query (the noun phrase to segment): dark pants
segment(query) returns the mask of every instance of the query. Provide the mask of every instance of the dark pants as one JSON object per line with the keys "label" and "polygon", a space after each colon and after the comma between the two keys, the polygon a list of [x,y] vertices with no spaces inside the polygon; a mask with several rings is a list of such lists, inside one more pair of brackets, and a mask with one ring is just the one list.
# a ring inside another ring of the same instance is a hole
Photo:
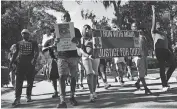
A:
{"label": "dark pants", "polygon": [[[99,67],[98,71],[99,75],[100,77],[101,75],[101,79],[102,78],[104,83],[108,82],[107,81],[106,69],[106,65],[104,64],[100,64]],[[98,80],[97,81],[98,83]]]}
{"label": "dark pants", "polygon": [[22,63],[19,63],[17,66],[16,81],[15,97],[18,98],[20,98],[22,93],[23,82],[25,79],[26,77],[27,83],[27,87],[26,94],[27,96],[31,96],[33,84],[35,73],[35,66],[34,66],[30,63],[24,63],[26,64]]}
{"label": "dark pants", "polygon": [[[157,48],[159,49],[155,49],[156,56],[159,63],[160,69],[160,75],[162,83],[162,86],[165,87],[167,86],[168,81],[170,78],[176,67],[176,65],[175,58],[173,53],[167,49]],[[165,75],[166,62],[167,64],[168,62],[169,68],[166,73]]]}

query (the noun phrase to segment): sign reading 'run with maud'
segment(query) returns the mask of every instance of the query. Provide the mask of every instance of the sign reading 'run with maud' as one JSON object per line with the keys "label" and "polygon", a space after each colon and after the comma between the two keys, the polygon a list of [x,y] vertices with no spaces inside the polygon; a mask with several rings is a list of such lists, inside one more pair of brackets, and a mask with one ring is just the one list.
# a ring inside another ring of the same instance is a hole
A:
{"label": "sign reading 'run with maud'", "polygon": [[136,56],[140,55],[140,51],[139,46],[140,48],[139,39],[139,32],[137,31],[120,31],[102,30],[93,30],[93,54],[95,57],[102,58],[116,57],[131,56]]}

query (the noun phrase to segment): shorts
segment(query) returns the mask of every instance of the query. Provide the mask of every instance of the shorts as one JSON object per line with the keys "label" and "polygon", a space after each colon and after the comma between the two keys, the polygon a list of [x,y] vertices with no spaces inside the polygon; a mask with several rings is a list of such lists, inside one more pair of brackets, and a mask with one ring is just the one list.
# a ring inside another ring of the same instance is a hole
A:
{"label": "shorts", "polygon": [[100,59],[91,59],[86,57],[82,57],[82,61],[87,75],[91,74],[98,75],[98,68],[100,61]]}
{"label": "shorts", "polygon": [[59,76],[66,75],[66,76],[77,77],[78,73],[78,64],[79,58],[78,57],[74,58],[76,57],[72,58],[58,58],[57,62],[58,66],[58,70]]}

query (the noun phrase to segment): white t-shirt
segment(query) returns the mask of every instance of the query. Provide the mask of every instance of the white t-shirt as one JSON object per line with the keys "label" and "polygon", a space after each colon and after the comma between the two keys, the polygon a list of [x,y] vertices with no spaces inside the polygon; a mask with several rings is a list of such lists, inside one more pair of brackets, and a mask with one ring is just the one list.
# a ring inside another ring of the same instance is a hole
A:
{"label": "white t-shirt", "polygon": [[42,46],[44,46],[47,41],[53,38],[53,35],[47,36],[47,34],[44,34],[43,37],[42,42]]}
{"label": "white t-shirt", "polygon": [[124,57],[115,57],[114,60],[115,63],[120,63],[121,62],[125,63]]}

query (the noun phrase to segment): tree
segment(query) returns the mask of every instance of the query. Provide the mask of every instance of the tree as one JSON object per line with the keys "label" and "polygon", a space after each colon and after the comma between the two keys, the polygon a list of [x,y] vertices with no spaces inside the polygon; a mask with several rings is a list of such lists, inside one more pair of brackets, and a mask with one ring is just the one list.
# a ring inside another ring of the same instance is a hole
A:
{"label": "tree", "polygon": [[[145,30],[150,31],[151,26],[152,14],[151,5],[154,4],[157,8],[157,19],[162,22],[164,30],[169,30],[173,28],[172,25],[173,25],[173,21],[175,14],[176,16],[176,11],[174,7],[176,6],[177,2],[171,1],[142,1],[129,1],[129,3],[123,6],[122,7],[122,11],[125,13],[129,13],[125,15],[127,16],[130,21],[135,21],[139,22],[140,26],[145,29]],[[171,37],[173,41],[173,34],[172,29],[171,31]],[[169,14],[169,16],[167,18],[163,16],[167,15],[165,14]],[[167,31],[167,33],[170,33],[170,31]],[[173,11],[172,9],[173,7]]]}
{"label": "tree", "polygon": [[56,17],[47,13],[45,10],[54,10],[60,12],[64,12],[66,11],[64,7],[63,6],[62,1],[1,1],[2,6],[1,9],[2,9],[1,12],[1,45],[2,50],[1,53],[5,55],[3,56],[2,57],[2,65],[4,64],[4,60],[6,61],[7,57],[6,57],[9,49],[11,45],[15,43],[21,39],[21,30],[24,28],[28,28],[30,31],[33,39],[35,39],[39,42],[37,43],[41,43],[42,37],[42,35],[44,32],[43,28],[46,26],[53,27],[53,26],[56,22]]}
{"label": "tree", "polygon": [[109,8],[112,4],[113,5],[115,13],[114,14],[116,18],[112,19],[112,23],[116,25],[118,25],[116,26],[120,29],[124,29],[123,25],[124,19],[123,21],[123,17],[120,11],[120,8],[121,0],[107,0],[109,1],[104,1],[102,2],[104,7],[105,7],[105,9]]}
{"label": "tree", "polygon": [[2,24],[1,26],[2,30],[2,48],[4,49],[8,49],[12,44],[17,42],[21,37],[20,38],[20,33],[23,28],[28,28],[32,33],[33,38],[38,40],[38,42],[41,42],[41,37],[43,33],[43,27],[46,26],[52,27],[56,22],[56,18],[53,16],[47,13],[45,10],[51,9],[57,11],[63,12],[67,10],[65,10],[61,1],[2,1],[2,14],[1,18]]}
{"label": "tree", "polygon": [[81,15],[83,19],[90,19],[92,23],[92,28],[95,29],[102,29],[111,30],[111,27],[108,23],[108,21],[111,20],[106,17],[104,15],[100,20],[96,20],[96,16],[92,11],[86,10],[87,11],[81,10]]}

